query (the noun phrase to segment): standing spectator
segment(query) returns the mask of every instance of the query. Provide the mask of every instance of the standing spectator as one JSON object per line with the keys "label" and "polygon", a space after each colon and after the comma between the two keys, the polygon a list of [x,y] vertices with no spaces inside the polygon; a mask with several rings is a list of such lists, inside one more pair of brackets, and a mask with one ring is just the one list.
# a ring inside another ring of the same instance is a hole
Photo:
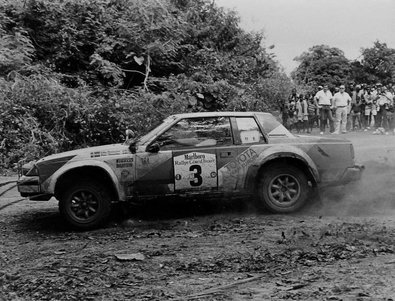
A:
{"label": "standing spectator", "polygon": [[386,87],[382,85],[382,87],[378,89],[377,102],[377,123],[375,124],[376,130],[373,134],[379,134],[384,133],[388,135],[389,125],[388,121],[387,112],[393,100],[393,96],[391,92],[387,91]]}
{"label": "standing spectator", "polygon": [[[322,90],[318,91],[314,97],[317,102],[319,110],[320,110],[320,135],[324,134],[326,126],[328,122],[333,122],[333,118],[331,110],[332,105],[331,101],[332,97],[332,93],[328,90],[328,85],[324,85]],[[332,126],[330,126],[330,131],[332,131]]]}
{"label": "standing spectator", "polygon": [[351,102],[348,108],[347,115],[347,127],[346,125],[347,130],[353,130],[353,126],[352,117],[353,117],[352,110],[353,105],[357,103],[358,99],[358,87],[357,85],[353,85],[349,94],[351,98]]}
{"label": "standing spectator", "polygon": [[308,106],[306,98],[304,95],[301,95],[301,104],[303,115],[303,132],[308,132]]}
{"label": "standing spectator", "polygon": [[372,103],[371,123],[371,127],[374,128],[376,127],[377,119],[376,121],[377,117],[377,101],[374,97],[374,99]]}
{"label": "standing spectator", "polygon": [[290,127],[290,123],[288,120],[290,114],[289,113],[290,103],[293,101],[295,104],[297,95],[296,90],[294,87],[291,91],[291,94],[288,99],[283,102],[280,107],[280,111],[282,116],[282,122],[285,127],[289,129]]}
{"label": "standing spectator", "polygon": [[366,92],[366,86],[365,84],[361,84],[360,87],[361,87],[358,92],[358,97],[360,101],[360,113],[361,125],[361,129],[365,129],[366,128],[365,119],[365,108],[366,104],[364,96]]}
{"label": "standing spectator", "polygon": [[280,108],[281,116],[282,120],[282,124],[287,128],[288,128],[288,124],[289,108],[289,102],[286,100],[285,100],[281,103]]}
{"label": "standing spectator", "polygon": [[287,122],[288,128],[291,132],[292,130],[296,125],[295,117],[296,113],[296,108],[295,106],[296,102],[296,97],[295,100],[292,99],[289,104],[288,113],[289,113],[288,116]]}
{"label": "standing spectator", "polygon": [[337,134],[341,133],[340,132],[340,128],[342,133],[346,133],[347,116],[348,106],[349,106],[351,102],[351,98],[349,94],[345,91],[345,86],[342,84],[339,88],[340,91],[336,93],[335,94],[333,98],[333,104],[336,109],[336,125],[334,133]]}
{"label": "standing spectator", "polygon": [[316,122],[317,124],[317,126],[319,126],[319,122],[318,120],[319,118],[317,113],[318,109],[316,100],[314,99],[313,95],[309,94],[308,99],[307,105],[308,119],[308,129],[307,133],[313,132],[312,131]]}
{"label": "standing spectator", "polygon": [[[394,121],[394,98],[392,101],[392,104],[389,104],[387,111],[387,119],[389,131],[393,133],[395,136]],[[388,132],[387,133],[388,135]]]}
{"label": "standing spectator", "polygon": [[296,109],[296,113],[297,123],[296,128],[298,133],[303,130],[304,133],[305,131],[308,118],[307,109],[307,103],[303,94],[301,94],[297,99],[296,106],[295,104]]}
{"label": "standing spectator", "polygon": [[295,104],[295,107],[296,123],[295,122],[297,133],[301,133],[300,132],[302,126],[303,116],[302,108],[300,100],[300,98],[298,97]]}
{"label": "standing spectator", "polygon": [[[351,120],[351,130],[358,130],[362,129],[361,114],[361,102],[359,98],[357,98],[355,103],[351,103],[351,108],[350,112]],[[357,120],[358,125],[357,127],[356,122]]]}
{"label": "standing spectator", "polygon": [[372,94],[374,90],[373,88],[368,87],[366,90],[365,94],[363,96],[365,104],[364,117],[364,121],[365,131],[369,130],[371,125],[373,116],[372,117],[373,103],[374,98],[375,100],[375,95]]}

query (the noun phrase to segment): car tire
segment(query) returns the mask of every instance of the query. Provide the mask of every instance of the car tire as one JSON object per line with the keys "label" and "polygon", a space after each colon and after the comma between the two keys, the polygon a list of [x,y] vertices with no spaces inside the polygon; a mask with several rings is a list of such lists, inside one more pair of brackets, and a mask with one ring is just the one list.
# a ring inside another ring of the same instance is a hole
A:
{"label": "car tire", "polygon": [[73,227],[82,230],[86,230],[98,227],[98,226],[103,224],[108,218],[111,212],[112,197],[109,189],[97,182],[91,181],[86,181],[81,183],[73,185],[62,193],[59,202],[59,209],[60,213],[67,223]]}
{"label": "car tire", "polygon": [[297,211],[306,204],[310,190],[307,177],[301,170],[293,166],[289,166],[282,164],[268,165],[260,176],[258,183],[258,189],[257,206],[262,209],[265,209],[273,213],[288,213]]}

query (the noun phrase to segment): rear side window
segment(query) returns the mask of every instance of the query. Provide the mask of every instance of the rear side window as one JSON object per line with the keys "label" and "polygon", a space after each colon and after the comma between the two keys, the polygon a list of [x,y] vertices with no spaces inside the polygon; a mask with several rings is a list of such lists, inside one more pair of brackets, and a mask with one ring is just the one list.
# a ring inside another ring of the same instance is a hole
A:
{"label": "rear side window", "polygon": [[264,138],[262,134],[258,125],[253,117],[237,117],[236,120],[236,125],[237,123],[239,137],[242,144],[247,144],[265,142]]}
{"label": "rear side window", "polygon": [[291,133],[278,121],[277,121],[275,117],[271,115],[264,115],[258,114],[260,115],[257,115],[258,120],[269,137],[294,137],[292,133]]}

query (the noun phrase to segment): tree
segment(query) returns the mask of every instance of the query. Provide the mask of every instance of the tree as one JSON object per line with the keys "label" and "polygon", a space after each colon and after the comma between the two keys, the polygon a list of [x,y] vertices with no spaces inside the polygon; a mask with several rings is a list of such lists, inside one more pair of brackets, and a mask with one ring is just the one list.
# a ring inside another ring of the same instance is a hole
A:
{"label": "tree", "polygon": [[0,115],[4,116],[0,123],[0,145],[12,164],[23,156],[39,157],[44,154],[91,145],[97,145],[119,141],[127,127],[140,133],[170,114],[184,112],[230,110],[269,110],[277,108],[277,103],[286,99],[291,83],[265,46],[264,35],[260,32],[247,32],[240,28],[238,14],[219,7],[210,0],[4,0],[0,4],[0,105]]}
{"label": "tree", "polygon": [[395,80],[395,49],[389,48],[386,43],[382,43],[378,41],[374,42],[373,47],[369,48],[362,49],[362,58],[361,62],[364,71],[366,75],[366,82],[371,84],[374,83],[379,82],[383,84],[393,83]]}
{"label": "tree", "polygon": [[343,51],[337,48],[326,46],[328,45],[319,45],[311,47],[307,52],[293,59],[301,63],[291,75],[296,84],[314,89],[317,85],[327,84],[333,87],[348,81],[350,76],[350,62],[344,55]]}

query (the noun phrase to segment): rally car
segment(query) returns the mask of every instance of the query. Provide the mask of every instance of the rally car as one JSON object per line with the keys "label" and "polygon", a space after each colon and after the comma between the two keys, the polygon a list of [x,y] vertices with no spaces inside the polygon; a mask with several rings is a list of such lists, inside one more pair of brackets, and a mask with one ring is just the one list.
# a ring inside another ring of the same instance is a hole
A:
{"label": "rally car", "polygon": [[117,202],[139,203],[148,198],[170,196],[245,195],[254,200],[257,206],[275,213],[288,213],[298,210],[308,201],[311,190],[324,185],[344,184],[361,179],[363,167],[355,163],[353,146],[347,139],[307,136],[296,136],[291,133],[269,113],[255,112],[204,112],[173,115],[167,118],[157,127],[145,135],[128,140],[124,143],[87,148],[52,155],[22,167],[17,189],[23,197],[28,197],[32,200],[48,200],[54,196],[59,202],[60,214],[73,226],[82,229],[97,227],[107,220],[113,204]]}

